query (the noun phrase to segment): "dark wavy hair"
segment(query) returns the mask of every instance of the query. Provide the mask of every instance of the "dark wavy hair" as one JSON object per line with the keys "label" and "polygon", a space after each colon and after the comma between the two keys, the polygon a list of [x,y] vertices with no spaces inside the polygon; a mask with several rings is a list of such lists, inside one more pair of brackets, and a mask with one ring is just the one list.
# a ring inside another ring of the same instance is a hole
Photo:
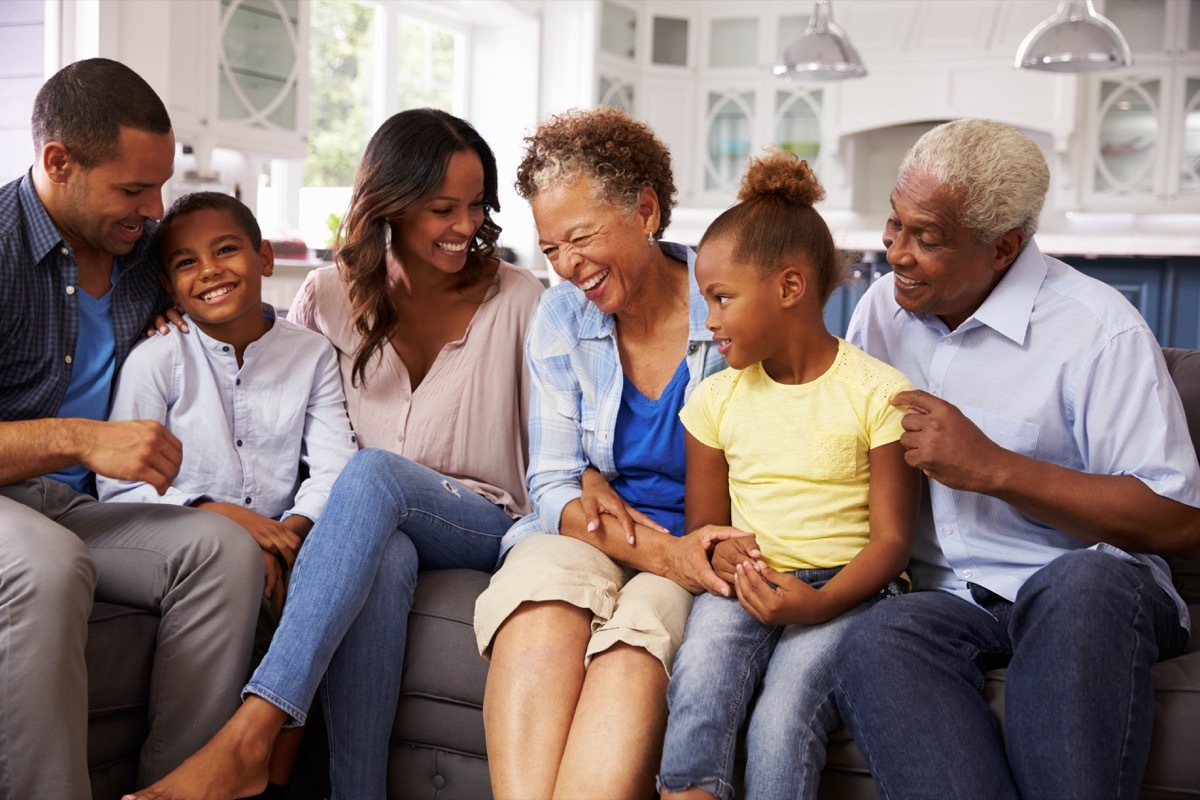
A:
{"label": "dark wavy hair", "polygon": [[260,227],[254,215],[246,205],[233,196],[219,192],[206,191],[191,193],[178,198],[163,217],[151,241],[150,251],[159,258],[161,268],[166,272],[165,249],[166,238],[170,230],[188,215],[205,210],[213,210],[227,213],[243,230],[255,251],[260,249],[263,239]]}
{"label": "dark wavy hair", "polygon": [[114,159],[118,156],[120,129],[124,127],[164,135],[171,131],[171,122],[163,102],[145,80],[124,64],[106,58],[92,58],[69,64],[49,78],[36,95],[31,121],[33,140],[39,151],[47,142],[60,141],[83,168],[90,169]]}
{"label": "dark wavy hair", "polygon": [[396,321],[388,290],[386,259],[391,224],[403,218],[410,208],[443,185],[452,154],[472,151],[479,156],[484,172],[484,220],[469,245],[466,266],[460,274],[460,290],[493,277],[497,269],[496,244],[501,230],[491,217],[499,209],[497,165],[492,150],[470,123],[435,108],[405,110],[390,117],[371,138],[357,173],[349,206],[340,227],[335,259],[348,292],[355,329],[363,336],[352,366],[352,384],[366,383],[366,364],[380,351]]}

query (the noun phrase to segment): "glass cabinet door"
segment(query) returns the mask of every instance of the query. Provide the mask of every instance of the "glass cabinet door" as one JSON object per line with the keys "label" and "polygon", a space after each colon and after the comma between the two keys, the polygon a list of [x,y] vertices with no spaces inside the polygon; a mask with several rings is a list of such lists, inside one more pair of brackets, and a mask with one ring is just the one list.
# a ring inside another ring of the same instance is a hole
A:
{"label": "glass cabinet door", "polygon": [[707,115],[706,124],[708,144],[705,168],[705,189],[709,190],[736,187],[747,162],[752,136],[752,123],[755,113],[755,97],[753,91],[710,92],[707,99]]}
{"label": "glass cabinet door", "polygon": [[775,91],[775,126],[774,133],[775,141],[782,149],[808,161],[811,167],[819,157],[821,137],[820,124],[821,102],[821,89],[810,91]]}
{"label": "glass cabinet door", "polygon": [[1098,113],[1100,124],[1093,180],[1093,189],[1100,194],[1151,195],[1155,192],[1155,169],[1160,136],[1161,80],[1131,78],[1121,81],[1103,80],[1100,85],[1100,102]]}
{"label": "glass cabinet door", "polygon": [[221,121],[245,122],[255,127],[295,130],[297,123],[297,99],[300,64],[298,38],[299,15],[298,0],[221,0],[218,115]]}
{"label": "glass cabinet door", "polygon": [[636,54],[636,24],[637,16],[635,10],[604,0],[601,5],[600,49],[606,53],[633,61]]}
{"label": "glass cabinet door", "polygon": [[634,115],[634,86],[627,81],[611,76],[600,75],[598,79],[598,105],[616,107],[631,115]]}
{"label": "glass cabinet door", "polygon": [[1184,82],[1185,89],[1182,134],[1182,149],[1179,170],[1179,195],[1200,195],[1200,77],[1187,77]]}
{"label": "glass cabinet door", "polygon": [[710,24],[709,38],[708,66],[714,68],[745,67],[755,67],[758,63],[758,53],[759,19],[752,17],[747,18],[713,19]]}

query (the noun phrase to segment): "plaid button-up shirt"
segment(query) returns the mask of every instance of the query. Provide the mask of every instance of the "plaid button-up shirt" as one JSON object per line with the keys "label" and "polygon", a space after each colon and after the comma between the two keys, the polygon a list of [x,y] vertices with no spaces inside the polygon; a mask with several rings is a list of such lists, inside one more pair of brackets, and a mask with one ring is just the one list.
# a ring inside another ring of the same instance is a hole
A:
{"label": "plaid button-up shirt", "polygon": [[[617,476],[613,441],[624,378],[620,363],[613,318],[601,312],[577,287],[565,282],[549,289],[543,296],[532,322],[525,350],[532,377],[529,426],[530,456],[527,478],[534,512],[515,523],[502,539],[502,555],[524,536],[537,532],[558,533],[561,514],[566,505],[581,495],[581,475],[590,464],[610,480]],[[689,344],[686,357],[689,379],[685,391],[687,395],[707,376],[727,366],[705,324],[708,308],[695,279],[695,251],[670,242],[660,242],[664,253],[689,265]]]}
{"label": "plaid button-up shirt", "polygon": [[[0,421],[53,418],[57,416],[69,384],[79,328],[78,269],[73,252],[56,228],[36,192],[30,173],[0,188],[0,343]],[[167,306],[168,299],[157,278],[158,264],[147,250],[155,225],[148,222],[142,237],[129,254],[119,257],[120,269],[113,291],[112,311],[117,371],[156,313]]]}

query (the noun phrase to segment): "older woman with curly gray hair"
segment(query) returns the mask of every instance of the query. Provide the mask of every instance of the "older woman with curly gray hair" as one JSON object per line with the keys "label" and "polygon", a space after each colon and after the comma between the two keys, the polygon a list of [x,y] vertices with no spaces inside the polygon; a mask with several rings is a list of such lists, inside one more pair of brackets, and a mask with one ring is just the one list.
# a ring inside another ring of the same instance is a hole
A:
{"label": "older woman with curly gray hair", "polygon": [[713,572],[706,555],[716,540],[736,535],[731,529],[705,529],[684,536],[684,435],[677,415],[692,387],[725,364],[705,326],[706,306],[694,278],[695,253],[659,238],[669,222],[675,189],[667,150],[647,126],[612,108],[560,114],[528,136],[516,187],[531,203],[542,250],[563,283],[547,291],[532,323],[527,348],[531,379],[529,483],[534,512],[511,528],[502,545],[503,565],[477,603],[475,625],[481,653],[492,659],[483,707],[493,791],[497,798],[651,796],[666,718],[665,693],[694,592],[730,593],[730,587]]}

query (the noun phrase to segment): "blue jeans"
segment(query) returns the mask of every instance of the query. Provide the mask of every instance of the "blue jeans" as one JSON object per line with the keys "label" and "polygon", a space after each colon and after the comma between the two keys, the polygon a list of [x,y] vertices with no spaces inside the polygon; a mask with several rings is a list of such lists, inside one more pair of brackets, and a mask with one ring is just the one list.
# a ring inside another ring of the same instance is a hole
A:
{"label": "blue jeans", "polygon": [[368,448],[355,455],[335,482],[324,511],[301,548],[292,574],[283,615],[268,652],[242,693],[258,695],[288,713],[292,724],[302,724],[323,677],[323,705],[330,746],[330,776],[335,799],[384,798],[388,742],[398,702],[408,620],[418,569],[469,568],[490,571],[495,567],[501,537],[514,521],[500,508],[462,484],[397,454]]}
{"label": "blue jeans", "polygon": [[[1172,599],[1156,584],[1147,566],[1105,553],[1082,549],[1059,557],[1026,581],[1013,604],[978,586],[972,590],[978,606],[942,591],[917,592],[881,605],[851,625],[839,647],[840,668],[834,679],[841,714],[872,769],[882,798],[1049,798],[1137,798],[1148,755],[1155,706],[1150,671],[1156,661],[1180,654],[1188,641]],[[983,696],[984,672],[1006,665],[1004,737]]]}
{"label": "blue jeans", "polygon": [[[869,609],[882,594],[821,625],[763,626],[737,600],[705,593],[695,598],[668,691],[669,717],[658,784],[663,791],[680,791],[694,786],[725,800],[734,796],[732,782],[737,739],[757,689],[747,734],[746,796],[755,800],[815,798],[827,736],[840,723],[832,694],[835,645],[849,621]],[[840,568],[794,572],[801,579],[820,589]]]}

